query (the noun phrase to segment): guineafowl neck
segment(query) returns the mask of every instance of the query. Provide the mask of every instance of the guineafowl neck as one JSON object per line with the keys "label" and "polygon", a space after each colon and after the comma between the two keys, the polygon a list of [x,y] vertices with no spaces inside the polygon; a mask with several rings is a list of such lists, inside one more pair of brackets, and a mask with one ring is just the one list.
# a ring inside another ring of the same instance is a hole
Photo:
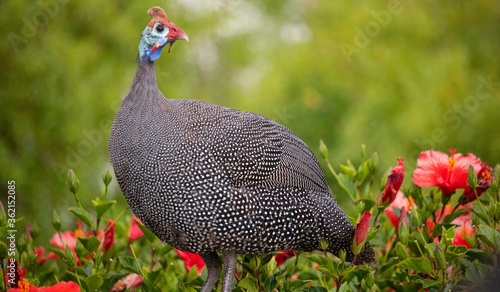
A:
{"label": "guineafowl neck", "polygon": [[159,92],[156,76],[154,62],[149,60],[146,58],[142,58],[139,62],[139,64],[131,86],[129,92],[128,96],[136,98],[150,98],[157,95],[155,93]]}

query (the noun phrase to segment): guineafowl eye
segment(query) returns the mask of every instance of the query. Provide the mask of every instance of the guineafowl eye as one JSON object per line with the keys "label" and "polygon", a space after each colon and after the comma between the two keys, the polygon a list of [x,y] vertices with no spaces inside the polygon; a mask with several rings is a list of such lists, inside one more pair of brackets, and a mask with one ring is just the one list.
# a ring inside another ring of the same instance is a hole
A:
{"label": "guineafowl eye", "polygon": [[164,26],[162,25],[158,25],[156,29],[156,31],[161,33],[164,29]]}

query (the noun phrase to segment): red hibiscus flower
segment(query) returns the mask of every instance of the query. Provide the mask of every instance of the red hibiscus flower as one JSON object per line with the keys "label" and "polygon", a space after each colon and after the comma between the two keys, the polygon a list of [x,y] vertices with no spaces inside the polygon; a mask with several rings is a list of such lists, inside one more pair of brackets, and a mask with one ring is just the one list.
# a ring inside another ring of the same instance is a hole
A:
{"label": "red hibiscus flower", "polygon": [[58,283],[53,286],[49,287],[46,286],[38,288],[34,285],[28,283],[26,279],[23,279],[20,284],[20,288],[12,288],[6,291],[9,292],[80,292],[81,290],[77,283],[71,281],[67,282],[63,281]]}
{"label": "red hibiscus flower", "polygon": [[444,195],[450,195],[454,193],[456,189],[463,189],[467,188],[468,180],[467,174],[469,165],[472,165],[478,173],[481,169],[481,160],[469,152],[465,157],[459,153],[455,153],[457,149],[450,149],[447,151],[451,152],[451,157],[439,151],[430,150],[422,152],[417,161],[418,168],[415,171],[413,175],[413,182],[420,187],[425,187],[436,186],[440,188]]}
{"label": "red hibiscus flower", "polygon": [[136,220],[142,224],[142,223],[134,214],[134,216],[130,221],[130,225],[129,236],[128,241],[130,242],[143,236],[144,235],[143,233],[135,221]]}
{"label": "red hibiscus flower", "polygon": [[192,269],[193,265],[197,267],[197,274],[200,275],[202,270],[205,265],[205,264],[201,257],[197,254],[189,253],[190,252],[185,252],[175,249],[174,248],[175,251],[184,262],[185,264],[186,269],[188,272]]}
{"label": "red hibiscus flower", "polygon": [[[456,209],[467,209],[466,213],[455,218],[451,223],[452,224],[458,225],[455,229],[455,236],[452,245],[465,245],[469,250],[470,246],[465,237],[471,237],[476,233],[472,225],[471,211],[469,209],[470,204],[464,206],[460,206]],[[439,223],[442,223],[444,217],[452,213],[453,209],[449,204],[442,208],[435,213],[436,217],[441,216]],[[432,235],[435,224],[431,219],[426,219],[426,225],[430,235]],[[434,242],[439,242],[439,238],[434,238]]]}
{"label": "red hibiscus flower", "polygon": [[359,254],[361,251],[364,245],[370,226],[370,221],[371,213],[369,212],[364,212],[363,216],[360,219],[356,227],[353,240],[352,250],[355,255]]}
{"label": "red hibiscus flower", "polygon": [[385,186],[382,198],[383,203],[384,202],[388,201],[388,204],[390,204],[394,201],[399,190],[402,184],[404,177],[404,159],[400,158],[399,157],[397,166],[391,170],[386,183]]}
{"label": "red hibiscus flower", "polygon": [[476,198],[476,194],[477,192],[477,197],[479,197],[489,188],[491,183],[493,179],[492,174],[493,169],[486,164],[482,162],[480,171],[477,174],[477,184],[476,193],[471,187],[467,186],[460,200],[462,204],[474,201]]}
{"label": "red hibiscus flower", "polygon": [[294,257],[296,255],[294,251],[289,249],[285,249],[287,250],[279,251],[279,253],[275,255],[275,259],[277,263],[277,265],[283,265],[287,259]]}
{"label": "red hibiscus flower", "polygon": [[109,220],[105,230],[104,241],[104,249],[106,252],[113,246],[115,238],[114,234],[115,228],[115,224],[113,220]]}
{"label": "red hibiscus flower", "polygon": [[[454,219],[451,223],[458,225],[455,229],[455,236],[452,245],[465,245],[469,250],[470,245],[465,238],[470,238],[476,233],[472,225],[471,211],[469,209],[468,212]],[[467,208],[469,207],[464,207]]]}

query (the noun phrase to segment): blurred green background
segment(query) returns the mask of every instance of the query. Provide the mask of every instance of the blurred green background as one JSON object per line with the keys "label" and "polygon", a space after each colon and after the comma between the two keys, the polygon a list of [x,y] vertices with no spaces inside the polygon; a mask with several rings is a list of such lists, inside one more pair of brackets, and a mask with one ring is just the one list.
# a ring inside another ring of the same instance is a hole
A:
{"label": "blurred green background", "polygon": [[[304,0],[287,1],[211,0],[145,1],[47,0],[35,1],[1,0],[0,5],[0,29],[2,33],[0,85],[0,168],[1,202],[5,204],[8,180],[15,179],[17,188],[17,217],[24,217],[20,231],[27,222],[37,221],[46,240],[54,231],[51,225],[52,209],[58,209],[67,227],[73,226],[74,218],[65,209],[75,201],[65,186],[66,171],[73,168],[81,182],[80,196],[86,206],[100,193],[102,171],[111,170],[107,150],[107,141],[111,123],[131,83],[136,67],[137,48],[141,32],[150,20],[147,10],[154,5],[162,6],[173,21],[189,35],[190,42],[178,42],[156,62],[159,87],[167,98],[196,99],[265,115],[292,129],[318,154],[319,139],[323,139],[330,150],[331,161],[335,166],[348,160],[359,161],[360,145],[366,144],[368,154],[376,150],[380,157],[380,176],[401,157],[406,158],[407,185],[420,152],[429,149],[444,151],[457,147],[461,153],[471,152],[493,165],[500,162],[500,129],[498,119],[500,108],[500,2],[490,0],[468,1],[363,1],[362,5],[356,2]],[[125,201],[114,181],[111,196],[125,207]],[[334,178],[326,172],[328,181],[336,191]],[[337,190],[336,197],[342,202],[345,195]]]}

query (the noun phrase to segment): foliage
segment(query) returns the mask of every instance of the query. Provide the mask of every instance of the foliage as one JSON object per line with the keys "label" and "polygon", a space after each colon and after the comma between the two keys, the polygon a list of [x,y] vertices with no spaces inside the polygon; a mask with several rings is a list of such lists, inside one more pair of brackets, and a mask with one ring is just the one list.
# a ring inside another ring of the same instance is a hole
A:
{"label": "foliage", "polygon": [[[389,291],[453,291],[487,286],[498,271],[500,248],[500,207],[499,192],[500,166],[489,170],[488,185],[481,185],[486,191],[471,202],[461,202],[456,195],[437,193],[438,187],[421,188],[414,184],[401,192],[396,181],[398,196],[393,200],[381,200],[385,192],[395,180],[384,180],[375,184],[374,175],[378,166],[377,153],[367,158],[362,150],[362,162],[357,166],[349,162],[339,166],[339,173],[329,163],[327,148],[321,143],[320,150],[338,183],[349,197],[356,210],[350,217],[355,225],[361,215],[353,242],[353,252],[357,255],[367,239],[375,249],[378,266],[356,266],[345,261],[345,251],[337,258],[326,252],[327,241],[320,241],[318,248],[325,251],[309,253],[287,251],[257,256],[239,255],[233,291]],[[110,216],[117,203],[107,199],[107,188],[112,179],[109,173],[103,173],[104,189],[93,201],[93,209],[83,208],[78,194],[80,182],[73,171],[68,172],[67,185],[77,205],[69,208],[78,226],[75,232],[62,230],[58,212],[54,212],[52,222],[56,232],[50,242],[52,247],[37,247],[39,230],[33,229],[22,237],[17,246],[19,265],[17,272],[20,284],[36,287],[53,285],[67,281],[68,285],[77,285],[83,291],[199,291],[208,273],[199,256],[182,252],[162,243],[137,219],[129,218],[130,210],[122,210],[116,215]],[[465,188],[479,189],[476,178],[487,177],[476,173],[471,166]],[[6,245],[1,243],[0,258],[3,270],[11,271],[7,266]],[[0,216],[1,236],[5,237],[8,226],[3,207]],[[387,176],[404,174],[402,159],[398,159],[398,164]],[[370,224],[370,213],[376,214]],[[44,249],[48,248],[52,251],[46,255]],[[450,167],[456,162],[449,159]]]}
{"label": "foliage", "polygon": [[[500,43],[497,33],[500,26],[500,12],[495,1],[364,1],[363,5],[346,1],[202,0],[152,1],[40,0],[1,0],[0,5],[0,59],[2,66],[0,73],[0,189],[6,190],[6,181],[15,179],[22,195],[18,199],[18,213],[30,221],[36,221],[42,230],[50,230],[52,210],[37,206],[42,201],[59,209],[68,207],[73,201],[61,191],[67,170],[72,168],[86,184],[81,185],[83,195],[91,195],[81,202],[87,208],[91,207],[91,198],[100,191],[94,173],[109,169],[106,147],[111,123],[131,83],[136,67],[137,48],[140,34],[149,20],[146,10],[155,5],[161,5],[177,25],[188,33],[191,42],[173,45],[171,54],[165,54],[156,62],[159,87],[167,98],[196,99],[265,115],[293,130],[310,146],[316,145],[318,137],[323,137],[337,163],[353,157],[353,163],[359,163],[356,145],[363,143],[376,147],[385,163],[404,156],[410,169],[422,150],[455,147],[470,151],[489,161],[500,161],[500,129],[493,120],[500,105],[498,50]],[[125,203],[114,181],[110,186],[110,195],[124,209]],[[72,214],[61,213],[64,228],[70,228]],[[346,55],[342,48],[346,45],[354,46],[360,41],[353,55]],[[400,10],[389,12],[389,3],[395,3]],[[49,241],[50,233],[43,231],[40,236]],[[368,28],[374,32],[363,38]],[[382,171],[390,166],[381,164]],[[17,43],[12,36],[21,37]]]}

